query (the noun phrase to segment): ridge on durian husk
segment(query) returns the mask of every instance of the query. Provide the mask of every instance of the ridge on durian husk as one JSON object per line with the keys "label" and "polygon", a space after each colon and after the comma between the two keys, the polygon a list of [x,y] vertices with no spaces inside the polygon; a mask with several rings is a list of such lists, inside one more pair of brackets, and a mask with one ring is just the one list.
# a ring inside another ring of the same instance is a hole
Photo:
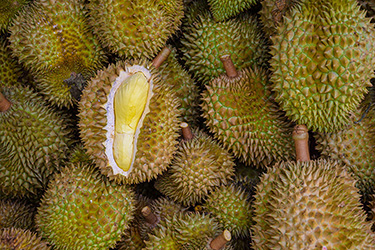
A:
{"label": "ridge on durian husk", "polygon": [[7,199],[0,199],[0,228],[12,228],[10,227],[26,229],[30,230],[34,229],[34,215],[36,211],[36,208],[25,200]]}
{"label": "ridge on durian husk", "polygon": [[[178,118],[180,114],[178,107],[178,101],[174,93],[160,81],[160,77],[150,62],[144,60],[142,61],[120,61],[115,64],[111,64],[105,69],[98,71],[97,75],[93,77],[84,90],[79,105],[79,125],[81,138],[88,153],[101,170],[101,172],[112,180],[119,182],[133,184],[149,181],[166,170],[177,148],[179,133],[179,122]],[[149,112],[145,116],[137,138],[137,149],[131,171],[127,173],[127,176],[115,173],[111,165],[109,165],[109,157],[105,154],[106,148],[104,144],[107,140],[106,133],[109,132],[106,128],[108,121],[107,112],[104,106],[109,101],[108,96],[115,81],[119,76],[121,72],[127,73],[130,68],[132,71],[140,69],[147,71],[150,78],[147,80],[153,82],[153,93],[148,106]]]}
{"label": "ridge on durian husk", "polygon": [[355,0],[337,1],[305,1],[300,8],[294,10],[283,19],[283,23],[279,28],[276,35],[272,37],[273,46],[271,48],[272,59],[270,61],[272,74],[273,90],[276,94],[275,98],[290,119],[299,124],[305,124],[309,130],[316,132],[331,132],[341,130],[349,121],[349,116],[358,106],[367,92],[367,87],[371,86],[370,79],[373,75],[374,55],[374,26],[365,16],[365,12],[360,10]]}
{"label": "ridge on durian husk", "polygon": [[0,249],[5,250],[48,250],[52,249],[47,242],[46,242],[39,236],[34,232],[28,230],[17,228],[4,228],[0,230]]}
{"label": "ridge on durian husk", "polygon": [[241,12],[246,10],[250,8],[252,6],[256,4],[257,0],[208,0],[208,3],[210,7],[210,11],[212,12],[213,16],[216,21],[222,21],[230,18],[235,16]]}
{"label": "ridge on durian husk", "polygon": [[254,214],[253,219],[255,224],[252,228],[252,245],[255,250],[282,249],[328,249],[374,249],[374,235],[371,231],[371,224],[366,221],[366,215],[361,203],[359,191],[355,186],[355,180],[337,161],[318,160],[306,162],[282,162],[268,168],[257,186],[253,204]]}
{"label": "ridge on durian husk", "polygon": [[292,123],[288,121],[273,101],[273,96],[270,91],[268,75],[266,71],[259,67],[245,68],[239,71],[237,77],[231,78],[226,75],[222,75],[213,80],[206,85],[206,89],[202,94],[202,104],[203,116],[206,120],[206,124],[215,137],[229,150],[237,157],[248,164],[257,167],[265,167],[270,164],[277,161],[289,159],[295,155],[294,150],[294,145],[290,135],[292,131]]}
{"label": "ridge on durian husk", "polygon": [[217,187],[222,185],[226,185],[232,178],[234,174],[234,166],[233,157],[213,139],[205,133],[197,129],[193,129],[194,138],[190,140],[181,141],[179,148],[167,172],[158,178],[155,183],[155,188],[165,195],[169,197],[173,200],[187,206],[194,205],[199,202]]}

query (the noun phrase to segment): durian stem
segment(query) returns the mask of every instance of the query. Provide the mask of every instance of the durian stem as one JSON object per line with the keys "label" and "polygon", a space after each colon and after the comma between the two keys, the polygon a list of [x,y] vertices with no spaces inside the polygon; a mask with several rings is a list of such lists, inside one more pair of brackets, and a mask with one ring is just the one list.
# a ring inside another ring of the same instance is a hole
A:
{"label": "durian stem", "polygon": [[299,161],[310,161],[309,147],[308,142],[309,136],[307,127],[304,125],[296,125],[294,129],[293,134],[292,136],[295,143],[296,155],[296,160]]}
{"label": "durian stem", "polygon": [[8,110],[11,106],[12,105],[10,101],[9,102],[1,92],[0,95],[0,112],[4,112]]}
{"label": "durian stem", "polygon": [[164,47],[157,56],[153,59],[152,64],[155,68],[159,68],[162,63],[167,59],[171,52],[171,49],[167,47]]}
{"label": "durian stem", "polygon": [[182,122],[180,126],[182,131],[182,135],[184,140],[189,140],[193,139],[194,135],[191,130],[191,129],[188,124],[189,123],[183,122]]}
{"label": "durian stem", "polygon": [[209,245],[211,250],[219,250],[225,246],[225,244],[231,240],[231,234],[229,230],[225,229],[222,234],[221,234],[211,241]]}
{"label": "durian stem", "polygon": [[235,67],[230,55],[224,55],[220,57],[220,59],[222,62],[225,70],[228,77],[232,77],[233,78],[238,76],[238,73]]}
{"label": "durian stem", "polygon": [[154,214],[149,206],[146,206],[142,208],[141,212],[146,221],[147,222],[152,225],[156,225],[158,223],[158,219],[156,215]]}

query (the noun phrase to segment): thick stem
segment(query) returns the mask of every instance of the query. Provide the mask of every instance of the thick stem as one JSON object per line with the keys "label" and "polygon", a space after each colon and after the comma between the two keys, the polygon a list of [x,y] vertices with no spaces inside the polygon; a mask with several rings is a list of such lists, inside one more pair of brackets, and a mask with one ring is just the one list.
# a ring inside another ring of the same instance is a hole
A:
{"label": "thick stem", "polygon": [[238,76],[238,73],[235,67],[230,55],[224,55],[220,57],[220,59],[222,62],[225,70],[228,77],[232,77],[233,78]]}
{"label": "thick stem", "polygon": [[182,122],[180,126],[182,131],[182,135],[184,140],[189,140],[193,139],[194,135],[191,130],[191,129],[188,124],[189,123],[183,122]]}
{"label": "thick stem", "polygon": [[8,110],[11,106],[12,105],[11,102],[6,99],[4,95],[0,92],[0,112],[4,112]]}
{"label": "thick stem", "polygon": [[226,229],[225,229],[222,234],[221,234],[211,241],[209,245],[212,250],[219,250],[225,246],[225,244],[231,240],[231,232]]}
{"label": "thick stem", "polygon": [[158,223],[158,219],[156,215],[154,214],[149,206],[146,206],[142,208],[141,212],[147,223],[151,224],[152,225],[156,225]]}
{"label": "thick stem", "polygon": [[159,68],[162,63],[167,59],[171,52],[171,49],[167,47],[164,47],[157,56],[153,59],[152,63],[155,68]]}
{"label": "thick stem", "polygon": [[310,161],[310,157],[308,141],[309,136],[307,127],[304,125],[296,125],[294,129],[293,134],[292,136],[295,143],[296,155],[296,160],[299,161]]}

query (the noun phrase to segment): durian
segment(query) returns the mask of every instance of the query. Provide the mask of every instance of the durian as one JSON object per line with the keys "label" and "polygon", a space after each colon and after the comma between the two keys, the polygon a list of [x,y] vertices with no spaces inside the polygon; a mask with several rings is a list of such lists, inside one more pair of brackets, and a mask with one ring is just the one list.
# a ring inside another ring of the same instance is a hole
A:
{"label": "durian", "polygon": [[22,76],[22,68],[14,57],[12,57],[11,52],[9,48],[9,44],[7,40],[1,37],[0,38],[0,66],[1,64],[0,71],[0,86],[6,87],[15,86],[19,84]]}
{"label": "durian", "polygon": [[12,21],[20,10],[31,1],[29,0],[2,0],[0,6],[0,33],[4,33],[8,31],[8,28]]}
{"label": "durian", "polygon": [[230,18],[235,16],[241,12],[246,10],[250,8],[252,6],[256,4],[257,0],[208,0],[209,6],[215,20],[220,21],[222,21]]}
{"label": "durian", "polygon": [[0,228],[11,228],[34,229],[34,215],[36,211],[35,207],[31,204],[24,200],[6,199],[0,199]]}
{"label": "durian", "polygon": [[39,236],[34,232],[28,230],[17,228],[5,228],[0,230],[0,249],[5,250],[48,250],[52,249],[48,243],[46,242]]}

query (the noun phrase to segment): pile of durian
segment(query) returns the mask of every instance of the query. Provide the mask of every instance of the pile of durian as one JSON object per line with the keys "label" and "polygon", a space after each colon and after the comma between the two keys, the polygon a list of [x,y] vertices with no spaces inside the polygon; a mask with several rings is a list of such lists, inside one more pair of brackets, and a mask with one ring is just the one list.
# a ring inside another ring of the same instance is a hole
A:
{"label": "pile of durian", "polygon": [[0,0],[0,249],[18,250],[45,249],[177,250],[312,249],[324,250],[343,249],[375,249],[375,95],[371,81],[374,77],[375,53],[374,1],[338,0],[133,0]]}

